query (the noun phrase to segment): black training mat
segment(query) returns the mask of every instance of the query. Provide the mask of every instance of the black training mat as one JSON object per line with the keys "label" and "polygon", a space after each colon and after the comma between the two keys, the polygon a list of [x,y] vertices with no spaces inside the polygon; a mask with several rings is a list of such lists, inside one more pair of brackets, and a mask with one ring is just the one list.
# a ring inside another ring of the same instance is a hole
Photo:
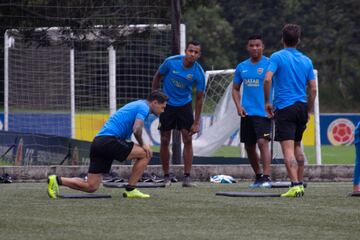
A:
{"label": "black training mat", "polygon": [[360,197],[360,192],[351,192],[353,193],[349,193],[348,196],[355,197]]}
{"label": "black training mat", "polygon": [[[145,182],[138,182],[136,186],[138,188],[156,188],[165,187],[165,183],[146,182]],[[115,188],[125,188],[125,186],[129,183],[125,182],[106,182],[102,184],[104,187]]]}
{"label": "black training mat", "polygon": [[105,194],[87,193],[77,193],[75,194],[61,194],[57,195],[58,198],[71,199],[76,199],[93,198],[111,198],[111,195]]}
{"label": "black training mat", "polygon": [[[287,188],[291,186],[291,182],[287,181],[283,182],[271,182],[271,188]],[[303,184],[305,188],[307,187],[307,183],[305,183]]]}
{"label": "black training mat", "polygon": [[280,194],[276,193],[272,193],[256,192],[220,192],[216,193],[217,196],[221,196],[236,197],[280,197]]}

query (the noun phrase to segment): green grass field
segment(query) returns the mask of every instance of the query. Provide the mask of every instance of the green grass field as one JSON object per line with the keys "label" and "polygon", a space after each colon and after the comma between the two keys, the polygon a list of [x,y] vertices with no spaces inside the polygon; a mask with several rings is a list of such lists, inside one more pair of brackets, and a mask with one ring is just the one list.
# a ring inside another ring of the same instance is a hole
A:
{"label": "green grass field", "polygon": [[[51,200],[46,196],[46,183],[24,183],[0,184],[0,239],[12,240],[27,239],[45,240],[54,239],[159,239],[264,239],[302,239],[359,239],[360,231],[360,197],[347,197],[347,193],[351,190],[351,183],[309,183],[303,198],[295,199],[273,198],[234,198],[215,196],[217,191],[251,191],[247,188],[248,182],[236,184],[222,185],[201,182],[197,188],[183,188],[180,183],[174,184],[169,188],[153,189],[145,189],[144,192],[151,194],[151,199],[125,199],[121,197],[122,189],[100,188],[98,192],[112,194],[112,199],[61,199]],[[285,189],[269,189],[261,191],[272,192],[283,192]],[[61,192],[74,192],[63,187]]]}

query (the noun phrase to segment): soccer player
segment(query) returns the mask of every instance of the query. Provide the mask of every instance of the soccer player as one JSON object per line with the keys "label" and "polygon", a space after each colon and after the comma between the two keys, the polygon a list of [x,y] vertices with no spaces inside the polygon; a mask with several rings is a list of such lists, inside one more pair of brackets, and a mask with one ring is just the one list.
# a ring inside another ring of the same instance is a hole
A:
{"label": "soccer player", "polygon": [[[169,162],[170,158],[169,147],[172,129],[178,129],[181,133],[184,146],[183,152],[184,164],[184,176],[183,187],[189,187],[194,186],[191,181],[190,172],[191,172],[193,155],[192,139],[192,135],[199,132],[202,105],[205,86],[205,77],[203,69],[197,61],[200,57],[201,53],[201,46],[199,42],[195,41],[189,41],[186,46],[185,55],[177,55],[169,57],[163,62],[153,77],[152,86],[153,90],[160,88],[161,80],[163,83],[163,91],[169,96],[169,100],[164,112],[160,116],[160,123],[159,127],[161,134],[160,156],[164,175],[165,185],[170,186],[169,169]],[[196,87],[195,113],[195,118],[194,120],[192,105],[192,89],[194,84]]]}
{"label": "soccer player", "polygon": [[[165,94],[160,91],[153,91],[149,96],[147,100],[139,100],[128,103],[111,116],[94,139],[91,145],[90,152],[90,163],[87,181],[80,178],[70,178],[53,175],[48,177],[48,194],[50,198],[56,198],[59,191],[59,185],[65,186],[82,191],[91,193],[96,191],[102,181],[103,174],[109,173],[113,160],[121,161],[130,160],[135,160],[132,170],[132,173],[125,190],[122,196],[130,198],[149,198],[150,196],[139,191],[136,187],[137,182],[142,175],[152,156],[152,151],[149,145],[145,144],[142,138],[142,131],[145,119],[152,113],[158,115],[164,111],[168,98]],[[134,143],[129,140],[133,132],[138,143]]]}
{"label": "soccer player", "polygon": [[[291,186],[287,192],[281,195],[283,197],[300,197],[304,195],[303,177],[304,167],[304,154],[301,145],[302,136],[309,118],[309,114],[313,112],[313,107],[316,94],[316,85],[312,62],[309,58],[295,48],[300,44],[301,29],[299,25],[293,24],[286,24],[282,30],[282,40],[284,48],[272,54],[270,58],[270,62],[265,76],[264,83],[265,107],[268,114],[275,117],[275,140],[280,141],[281,146],[288,175],[291,180]],[[275,111],[273,113],[273,107],[270,101],[270,89],[273,82],[274,89],[274,98],[273,103]]]}
{"label": "soccer player", "polygon": [[[241,142],[245,143],[245,148],[251,165],[255,174],[255,182],[250,185],[251,188],[267,187],[271,187],[270,172],[270,168],[271,158],[269,149],[269,145],[271,126],[271,121],[267,116],[265,109],[265,106],[263,84],[265,73],[269,63],[268,58],[263,55],[264,46],[262,36],[258,34],[249,36],[246,48],[250,56],[250,58],[237,65],[233,82],[232,96],[238,113],[241,118],[240,132],[241,136]],[[240,96],[240,87],[243,83],[243,89],[242,96]],[[260,158],[262,160],[263,172],[260,168]],[[257,153],[256,144],[258,145],[260,151],[260,155]]]}

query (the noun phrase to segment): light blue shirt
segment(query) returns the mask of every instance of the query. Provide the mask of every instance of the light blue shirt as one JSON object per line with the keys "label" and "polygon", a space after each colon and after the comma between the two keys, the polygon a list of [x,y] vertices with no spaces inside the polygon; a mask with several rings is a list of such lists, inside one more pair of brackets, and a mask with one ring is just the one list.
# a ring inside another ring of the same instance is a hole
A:
{"label": "light blue shirt", "polygon": [[315,79],[312,61],[306,56],[296,49],[294,48],[286,48],[272,54],[270,58],[270,63],[267,71],[274,73],[272,81],[273,86],[274,90],[274,107],[277,109],[282,109],[288,106],[290,106],[297,102],[307,102],[307,82]]}
{"label": "light blue shirt", "polygon": [[165,94],[169,97],[168,103],[166,104],[173,106],[183,106],[192,101],[192,88],[195,83],[196,87],[196,92],[203,92],[205,88],[205,75],[203,70],[199,63],[195,62],[190,68],[184,68],[183,63],[184,55],[177,55],[168,58],[162,63],[159,69],[160,75],[164,76],[163,83],[163,90]]}
{"label": "light blue shirt", "polygon": [[255,64],[251,62],[250,58],[244,61],[237,65],[234,77],[233,83],[239,85],[243,84],[242,101],[242,105],[246,112],[250,116],[255,116],[266,117],[265,107],[264,92],[263,84],[266,70],[269,64],[269,60],[266,56],[262,56],[261,60]]}
{"label": "light blue shirt", "polygon": [[100,131],[96,136],[114,136],[118,137],[122,140],[129,140],[133,132],[133,126],[136,119],[144,120],[149,116],[150,112],[150,108],[146,100],[137,100],[127,104],[121,108],[111,116]]}

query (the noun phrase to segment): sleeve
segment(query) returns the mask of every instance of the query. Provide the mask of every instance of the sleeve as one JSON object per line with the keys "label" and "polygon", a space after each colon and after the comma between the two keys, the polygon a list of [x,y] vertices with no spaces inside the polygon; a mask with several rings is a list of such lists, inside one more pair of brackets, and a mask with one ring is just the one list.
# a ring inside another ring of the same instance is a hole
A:
{"label": "sleeve", "polygon": [[269,60],[269,64],[267,70],[267,72],[270,72],[275,73],[276,72],[278,68],[278,63],[279,65],[278,61],[279,59],[277,55],[276,54],[272,54]]}
{"label": "sleeve", "polygon": [[233,84],[237,84],[241,85],[243,81],[241,74],[241,68],[240,63],[236,68],[234,75]]}
{"label": "sleeve", "polygon": [[149,110],[147,106],[142,106],[136,116],[136,120],[139,120],[137,119],[144,121],[145,121],[145,120],[149,114]]}
{"label": "sleeve", "polygon": [[307,75],[307,81],[315,80],[315,76],[312,62],[313,61],[309,60],[310,65],[309,68]]}
{"label": "sleeve", "polygon": [[160,65],[159,70],[160,75],[166,75],[170,70],[170,65],[168,57],[166,60],[165,58],[165,61]]}
{"label": "sleeve", "polygon": [[205,75],[203,69],[200,67],[199,66],[198,77],[196,79],[196,92],[204,92],[205,90]]}

